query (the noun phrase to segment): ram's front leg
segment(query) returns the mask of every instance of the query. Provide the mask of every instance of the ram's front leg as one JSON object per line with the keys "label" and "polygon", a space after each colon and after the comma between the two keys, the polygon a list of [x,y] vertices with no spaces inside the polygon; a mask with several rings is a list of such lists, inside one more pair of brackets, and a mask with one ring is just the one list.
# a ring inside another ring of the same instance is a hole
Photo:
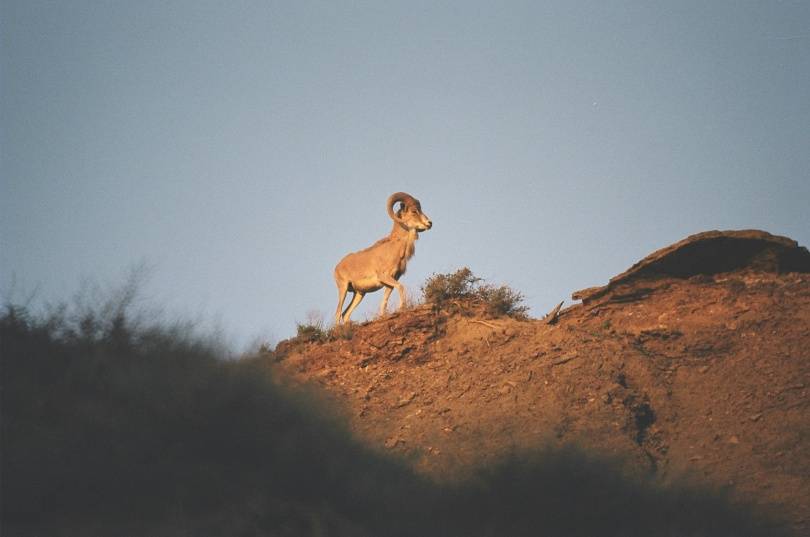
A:
{"label": "ram's front leg", "polygon": [[386,287],[386,292],[387,294],[384,299],[385,303],[387,304],[388,297],[393,289],[396,288],[399,296],[399,309],[403,309],[406,305],[406,294],[405,287],[398,281],[392,277],[388,276],[380,278],[380,280]]}
{"label": "ram's front leg", "polygon": [[392,287],[385,286],[382,301],[380,305],[379,314],[381,317],[385,315],[387,311],[387,307],[390,296],[393,290]]}

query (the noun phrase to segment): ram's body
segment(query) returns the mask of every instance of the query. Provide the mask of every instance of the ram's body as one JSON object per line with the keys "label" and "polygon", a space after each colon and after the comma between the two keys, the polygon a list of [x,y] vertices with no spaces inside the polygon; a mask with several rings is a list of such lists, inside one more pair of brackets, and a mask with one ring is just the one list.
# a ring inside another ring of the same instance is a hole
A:
{"label": "ram's body", "polygon": [[[334,274],[339,296],[339,300],[335,318],[336,324],[349,321],[351,314],[360,302],[365,294],[385,288],[383,299],[380,306],[380,315],[385,313],[390,295],[394,288],[398,289],[401,309],[406,301],[404,286],[397,280],[405,273],[408,261],[413,255],[418,233],[431,228],[433,222],[422,212],[420,202],[406,193],[396,193],[389,197],[387,204],[388,213],[394,223],[391,233],[368,248],[346,255],[335,268]],[[344,312],[343,305],[348,291],[353,291],[353,298]],[[398,211],[394,212],[393,207],[399,201],[402,205]]]}

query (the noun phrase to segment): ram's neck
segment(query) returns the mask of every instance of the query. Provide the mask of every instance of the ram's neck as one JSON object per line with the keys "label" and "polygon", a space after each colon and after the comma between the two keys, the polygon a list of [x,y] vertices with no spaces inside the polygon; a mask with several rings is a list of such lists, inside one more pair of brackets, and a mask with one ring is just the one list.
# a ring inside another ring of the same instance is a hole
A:
{"label": "ram's neck", "polygon": [[390,237],[393,240],[399,242],[403,245],[401,256],[405,262],[408,260],[414,255],[415,249],[415,241],[418,240],[418,232],[414,229],[406,229],[395,223],[391,232]]}

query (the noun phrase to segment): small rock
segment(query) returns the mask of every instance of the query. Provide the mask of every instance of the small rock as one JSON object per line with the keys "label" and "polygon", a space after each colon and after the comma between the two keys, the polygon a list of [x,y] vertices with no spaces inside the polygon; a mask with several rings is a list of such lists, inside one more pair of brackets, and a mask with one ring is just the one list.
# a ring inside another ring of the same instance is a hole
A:
{"label": "small rock", "polygon": [[750,415],[750,420],[755,422],[759,420],[762,416],[762,415],[761,411],[760,413],[757,413],[751,416]]}
{"label": "small rock", "polygon": [[399,408],[407,405],[411,402],[412,402],[416,395],[416,392],[412,392],[407,395],[401,399],[395,404],[395,408]]}
{"label": "small rock", "polygon": [[573,353],[553,360],[552,362],[552,366],[564,364],[577,357],[577,353]]}
{"label": "small rock", "polygon": [[391,437],[386,440],[384,444],[387,449],[392,449],[396,447],[402,440],[399,438],[395,437]]}
{"label": "small rock", "polygon": [[731,444],[735,444],[733,445],[739,444],[739,438],[735,435],[731,435],[729,438],[728,442]]}
{"label": "small rock", "polygon": [[709,365],[706,365],[699,367],[698,370],[700,373],[706,373],[710,368],[710,366]]}

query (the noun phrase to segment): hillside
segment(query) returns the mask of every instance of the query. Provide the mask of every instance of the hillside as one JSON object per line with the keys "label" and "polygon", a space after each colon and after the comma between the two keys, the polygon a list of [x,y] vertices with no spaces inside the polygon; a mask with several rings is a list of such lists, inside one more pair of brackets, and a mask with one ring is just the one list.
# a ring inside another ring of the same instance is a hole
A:
{"label": "hillside", "polygon": [[792,240],[755,231],[702,233],[651,254],[605,286],[573,293],[582,302],[562,310],[555,322],[488,317],[477,304],[455,303],[441,309],[428,304],[353,327],[350,336],[322,342],[285,341],[265,357],[282,384],[314,386],[346,414],[351,428],[366,444],[382,452],[401,455],[420,472],[447,483],[501,457],[542,448],[575,446],[601,457],[621,459],[633,473],[654,475],[662,484],[690,482],[712,490],[727,490],[735,500],[751,503],[790,526],[798,534],[810,534],[810,256]]}
{"label": "hillside", "polygon": [[568,536],[788,537],[808,534],[807,366],[810,254],[790,240],[758,232],[713,232],[693,237],[655,253],[601,287],[576,292],[581,301],[548,321],[494,317],[486,311],[507,311],[520,317],[521,307],[502,309],[515,295],[486,285],[462,299],[439,286],[431,304],[327,334],[308,330],[262,354],[226,361],[219,340],[186,324],[160,320],[133,307],[137,293],[133,281],[99,300],[62,304],[40,314],[23,305],[6,304],[0,315],[0,532],[4,536],[325,536]]}

